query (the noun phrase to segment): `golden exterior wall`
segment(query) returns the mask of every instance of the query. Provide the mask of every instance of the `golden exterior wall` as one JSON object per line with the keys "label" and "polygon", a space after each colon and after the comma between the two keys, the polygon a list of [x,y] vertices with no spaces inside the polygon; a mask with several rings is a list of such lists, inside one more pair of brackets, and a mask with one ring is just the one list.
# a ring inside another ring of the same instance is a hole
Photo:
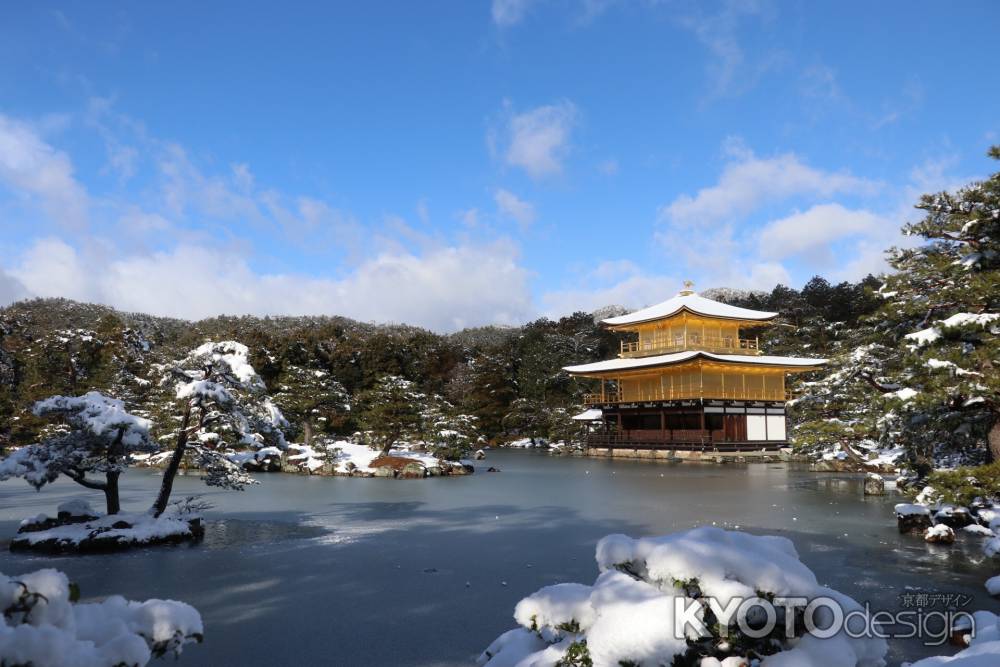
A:
{"label": "golden exterior wall", "polygon": [[786,400],[785,371],[779,368],[757,368],[735,367],[697,363],[670,368],[640,375],[626,375],[618,378],[619,396],[609,396],[606,388],[604,400],[608,402],[620,401],[627,402],[697,398],[707,398],[749,400]]}
{"label": "golden exterior wall", "polygon": [[629,327],[623,330],[635,331],[638,340],[622,341],[620,356],[632,358],[688,350],[702,350],[719,353],[740,354],[759,354],[759,347],[757,339],[740,339],[740,326],[746,322],[696,317],[683,313],[673,317]]}

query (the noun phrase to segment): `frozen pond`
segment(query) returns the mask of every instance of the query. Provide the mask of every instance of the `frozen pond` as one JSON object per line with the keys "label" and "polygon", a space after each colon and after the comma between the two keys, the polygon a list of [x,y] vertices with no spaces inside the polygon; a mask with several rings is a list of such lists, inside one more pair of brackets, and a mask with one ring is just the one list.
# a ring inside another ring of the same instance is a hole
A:
{"label": "frozen pond", "polygon": [[[178,478],[174,495],[203,494],[214,506],[204,544],[103,556],[49,558],[10,554],[0,541],[0,570],[9,575],[50,566],[60,568],[81,585],[84,597],[120,593],[135,600],[161,596],[190,602],[202,612],[206,627],[206,643],[185,650],[180,665],[467,665],[500,633],[512,627],[515,602],[542,586],[561,581],[594,582],[594,543],[605,534],[656,535],[704,524],[786,535],[822,582],[881,609],[899,609],[901,596],[916,587],[936,593],[962,593],[976,598],[969,608],[1000,611],[1000,605],[986,595],[982,581],[996,573],[979,555],[978,540],[962,536],[954,547],[933,546],[896,533],[891,497],[863,498],[860,476],[810,473],[785,464],[719,465],[675,464],[551,457],[535,452],[501,451],[480,463],[501,468],[501,473],[412,481],[260,475],[261,484],[242,493],[213,491],[194,478]],[[0,484],[0,540],[9,539],[21,518],[54,509],[64,499],[83,496],[98,505],[99,495],[65,482],[37,494],[20,479]],[[159,480],[157,474],[134,469],[123,476],[123,506],[132,510],[150,504]],[[915,642],[894,642],[889,664],[931,653]]]}

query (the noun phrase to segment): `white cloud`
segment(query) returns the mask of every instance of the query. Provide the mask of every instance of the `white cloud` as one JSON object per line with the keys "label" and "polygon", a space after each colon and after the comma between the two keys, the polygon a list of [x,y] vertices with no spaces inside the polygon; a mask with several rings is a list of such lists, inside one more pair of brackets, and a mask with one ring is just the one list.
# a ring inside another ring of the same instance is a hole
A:
{"label": "white cloud", "polygon": [[474,207],[462,210],[461,210],[456,214],[459,221],[466,227],[471,229],[479,226],[480,222],[480,212],[478,208]]}
{"label": "white cloud", "polygon": [[96,261],[92,266],[87,266],[81,259],[74,248],[65,242],[55,237],[47,237],[36,241],[21,255],[16,265],[9,268],[8,272],[16,278],[32,296],[59,297],[87,301],[94,294],[97,277],[103,272]]}
{"label": "white cloud", "polygon": [[760,51],[757,59],[751,61],[740,42],[739,33],[745,19],[750,18],[765,21],[773,14],[771,3],[761,0],[742,1],[730,0],[723,3],[719,11],[712,13],[700,12],[679,17],[679,24],[692,33],[711,55],[706,64],[709,86],[709,98],[715,98],[738,95],[753,87],[761,75],[781,60],[781,53],[773,49]]}
{"label": "white cloud", "polygon": [[218,247],[181,245],[169,250],[112,259],[80,251],[62,240],[52,238],[36,241],[9,271],[32,296],[58,296],[110,305],[120,309],[193,319],[223,314],[338,314],[365,321],[402,322],[441,331],[482,324],[515,324],[530,318],[534,311],[528,286],[529,273],[518,263],[516,247],[506,242],[441,247],[418,254],[401,252],[380,254],[359,264],[351,273],[339,279],[256,272],[240,254]]}
{"label": "white cloud", "polygon": [[787,269],[781,264],[777,262],[760,262],[750,265],[748,274],[742,278],[732,272],[727,273],[728,278],[722,286],[758,290],[769,291],[779,284],[792,285],[792,279]]}
{"label": "white cloud", "polygon": [[605,175],[612,176],[618,174],[620,166],[617,160],[613,158],[602,161],[598,166],[598,170]]}
{"label": "white cloud", "polygon": [[824,248],[829,243],[850,237],[878,235],[888,230],[895,232],[899,226],[879,215],[865,209],[851,210],[837,203],[818,204],[803,212],[796,212],[788,216],[768,223],[761,231],[758,241],[760,256],[771,259],[779,259]]}
{"label": "white cloud", "polygon": [[521,199],[509,191],[504,189],[497,189],[494,194],[494,198],[499,212],[501,216],[514,219],[523,228],[531,224],[536,218],[536,212],[534,207],[531,203]]}
{"label": "white cloud", "polygon": [[617,305],[633,308],[640,308],[660,302],[677,294],[686,279],[694,279],[696,290],[703,290],[712,287],[770,290],[779,283],[790,284],[790,276],[783,266],[776,262],[751,262],[743,260],[734,260],[722,266],[693,270],[689,265],[680,272],[680,263],[671,263],[672,274],[644,272],[634,261],[622,259],[601,262],[579,280],[584,286],[546,292],[542,296],[543,309],[552,318],[578,311],[592,312],[604,306]]}
{"label": "white cloud", "polygon": [[493,0],[491,7],[491,15],[494,22],[499,28],[506,28],[517,24],[523,19],[534,0]]}
{"label": "white cloud", "polygon": [[759,158],[747,152],[727,164],[716,185],[701,189],[695,196],[681,195],[660,210],[661,219],[671,223],[709,225],[751,213],[763,204],[804,195],[826,197],[836,194],[870,194],[877,190],[877,183],[847,173],[826,171],[805,165],[793,152],[769,158]]}
{"label": "white cloud", "polygon": [[[44,142],[33,127],[0,117],[0,186],[8,186],[14,197],[33,201],[28,214],[38,220],[33,236],[17,239],[27,247],[0,257],[0,304],[28,296],[59,297],[102,303],[123,309],[197,319],[220,314],[327,314],[382,322],[395,321],[446,331],[468,325],[519,323],[536,314],[529,288],[530,273],[520,263],[517,245],[501,239],[453,240],[439,237],[438,230],[418,230],[388,214],[364,227],[350,215],[317,198],[291,195],[259,185],[249,165],[237,162],[220,171],[204,170],[184,147],[156,140],[127,118],[115,126],[84,124],[108,140],[118,140],[116,132],[131,133],[144,164],[127,167],[142,168],[149,184],[138,190],[94,197],[74,180],[71,158]],[[87,201],[94,201],[87,230],[62,231],[47,218],[63,220],[85,210]],[[534,214],[531,205],[512,196],[500,198],[508,214],[523,222]],[[427,201],[417,201],[417,217],[430,224]],[[475,222],[478,214],[467,212],[466,221]],[[289,252],[289,244],[300,246],[297,252]]]}
{"label": "white cloud", "polygon": [[506,132],[507,145],[504,154],[504,159],[507,164],[524,169],[533,179],[556,175],[562,172],[564,159],[570,147],[570,136],[578,115],[576,107],[568,100],[556,104],[543,106],[522,113],[510,116],[507,121]]}
{"label": "white cloud", "polygon": [[83,188],[75,179],[71,161],[65,153],[57,150],[43,140],[33,127],[0,114],[0,181],[18,196],[38,202],[47,215],[60,224],[79,229],[86,225],[89,201]]}
{"label": "white cloud", "polygon": [[664,300],[677,293],[683,281],[675,277],[658,275],[644,275],[640,273],[632,273],[609,285],[548,291],[541,296],[544,311],[551,317],[559,317],[578,311],[591,312],[605,306],[619,305],[631,308],[638,308]]}
{"label": "white cloud", "polygon": [[28,291],[19,280],[0,269],[0,307],[7,305],[11,303],[29,297]]}
{"label": "white cloud", "polygon": [[[692,195],[682,194],[660,209],[657,239],[669,253],[672,263],[687,276],[707,284],[770,290],[777,283],[795,285],[812,273],[823,272],[832,278],[852,280],[887,269],[881,250],[901,241],[899,230],[901,219],[891,204],[886,210],[863,207],[849,207],[830,198],[837,197],[863,198],[881,191],[879,183],[844,172],[834,172],[810,166],[792,152],[768,158],[757,157],[739,138],[728,138],[722,147],[729,160],[716,183]],[[789,213],[763,221],[755,217],[762,209],[780,209],[785,206]]]}

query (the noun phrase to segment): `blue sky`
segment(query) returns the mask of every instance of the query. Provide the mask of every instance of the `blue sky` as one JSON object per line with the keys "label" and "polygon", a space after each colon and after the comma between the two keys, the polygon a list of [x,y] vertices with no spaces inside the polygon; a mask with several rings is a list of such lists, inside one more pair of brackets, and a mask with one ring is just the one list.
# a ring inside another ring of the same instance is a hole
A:
{"label": "blue sky", "polygon": [[513,323],[616,303],[635,307],[666,299],[689,277],[699,288],[797,286],[816,273],[841,281],[885,269],[881,250],[902,241],[897,231],[919,193],[958,186],[995,168],[983,154],[1000,139],[1000,92],[993,44],[1000,19],[998,3],[657,2],[652,0],[472,0],[465,2],[265,3],[7,3],[0,15],[0,303],[28,296],[62,296],[161,314],[196,318],[218,313],[341,314],[365,320],[406,322],[444,331],[475,324]]}

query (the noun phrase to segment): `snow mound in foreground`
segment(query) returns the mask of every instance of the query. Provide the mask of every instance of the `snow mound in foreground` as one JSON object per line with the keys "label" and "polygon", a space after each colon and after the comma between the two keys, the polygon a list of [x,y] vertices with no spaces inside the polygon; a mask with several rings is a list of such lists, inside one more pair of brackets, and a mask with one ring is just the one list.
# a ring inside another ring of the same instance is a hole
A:
{"label": "snow mound in foreground", "polygon": [[904,667],[995,667],[1000,664],[1000,617],[988,611],[978,611],[973,615],[976,629],[975,636],[968,637],[971,645],[953,656],[941,656],[926,658],[914,663],[904,663]]}
{"label": "snow mound in foreground", "polygon": [[[597,544],[596,559],[601,572],[593,586],[572,583],[548,586],[520,601],[513,616],[521,627],[500,635],[479,658],[478,663],[490,667],[539,667],[578,663],[580,654],[587,654],[595,667],[613,667],[623,664],[652,665],[715,665],[743,664],[736,656],[746,654],[732,632],[727,640],[719,637],[708,599],[723,608],[741,601],[789,597],[832,600],[847,614],[864,615],[861,605],[847,596],[818,584],[814,573],[800,561],[792,542],[782,537],[753,535],[711,527],[703,527],[662,537],[635,539],[622,535],[608,535]],[[842,630],[825,638],[807,634],[786,639],[784,622],[779,620],[776,630],[760,641],[774,652],[759,663],[763,667],[882,667],[888,647],[883,638],[851,638]],[[824,607],[815,617],[819,627],[826,627],[832,617]],[[702,627],[698,628],[677,615],[691,609]],[[735,628],[738,616],[734,613],[727,624]]]}
{"label": "snow mound in foreground", "polygon": [[194,608],[184,603],[168,600],[129,601],[117,595],[96,603],[74,604],[76,595],[65,574],[53,569],[45,569],[15,577],[0,575],[0,660],[5,664],[39,667],[107,667],[113,665],[145,665],[154,657],[180,654],[184,644],[201,641],[203,633],[202,618]]}

